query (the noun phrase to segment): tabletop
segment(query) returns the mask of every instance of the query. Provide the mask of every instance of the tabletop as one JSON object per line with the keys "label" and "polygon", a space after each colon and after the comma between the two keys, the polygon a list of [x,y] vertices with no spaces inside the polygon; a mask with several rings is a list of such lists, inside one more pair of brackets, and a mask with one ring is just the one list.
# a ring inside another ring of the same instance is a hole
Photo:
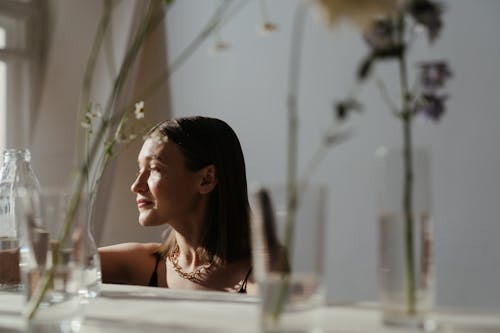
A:
{"label": "tabletop", "polygon": [[[258,321],[259,307],[258,298],[244,295],[219,292],[196,292],[137,286],[103,284],[101,295],[88,303],[85,307],[85,319],[81,329],[82,333],[164,332],[258,332]],[[344,303],[325,306],[319,312],[326,333],[353,333],[357,332],[392,333],[417,332],[408,330],[389,328],[381,325],[379,312],[376,303]],[[433,316],[439,324],[438,332],[477,333],[500,333],[500,313],[489,311],[438,308]],[[22,332],[24,325],[21,313],[23,302],[22,294],[0,292],[0,332]]]}

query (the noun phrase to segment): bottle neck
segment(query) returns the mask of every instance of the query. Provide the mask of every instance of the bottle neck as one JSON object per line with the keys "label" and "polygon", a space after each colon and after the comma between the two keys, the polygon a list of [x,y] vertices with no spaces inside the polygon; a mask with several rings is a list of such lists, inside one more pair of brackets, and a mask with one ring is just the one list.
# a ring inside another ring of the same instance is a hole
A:
{"label": "bottle neck", "polygon": [[1,181],[6,181],[26,187],[30,188],[32,190],[40,190],[40,185],[31,167],[31,155],[28,149],[8,149],[3,151],[3,163],[0,174]]}
{"label": "bottle neck", "polygon": [[28,149],[5,149],[3,153],[3,161],[4,165],[12,163],[25,162],[30,163],[31,157],[31,155]]}

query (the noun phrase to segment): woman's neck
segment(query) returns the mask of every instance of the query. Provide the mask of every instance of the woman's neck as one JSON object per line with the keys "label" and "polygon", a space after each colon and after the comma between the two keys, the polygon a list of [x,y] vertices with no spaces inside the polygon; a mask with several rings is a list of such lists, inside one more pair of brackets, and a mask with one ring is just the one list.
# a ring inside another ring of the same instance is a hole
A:
{"label": "woman's neck", "polygon": [[207,262],[201,258],[196,250],[202,246],[201,241],[201,237],[194,238],[194,237],[187,238],[179,233],[177,231],[175,236],[178,248],[178,260],[180,265],[186,269],[190,269],[194,270],[199,266],[207,264]]}

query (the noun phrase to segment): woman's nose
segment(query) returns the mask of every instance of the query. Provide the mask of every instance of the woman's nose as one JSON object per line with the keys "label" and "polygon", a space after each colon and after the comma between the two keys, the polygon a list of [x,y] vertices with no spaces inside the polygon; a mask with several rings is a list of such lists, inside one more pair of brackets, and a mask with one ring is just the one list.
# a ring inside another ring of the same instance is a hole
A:
{"label": "woman's nose", "polygon": [[147,183],[144,179],[143,175],[145,174],[141,172],[139,172],[135,180],[132,184],[130,188],[133,193],[138,193],[142,194],[147,192]]}

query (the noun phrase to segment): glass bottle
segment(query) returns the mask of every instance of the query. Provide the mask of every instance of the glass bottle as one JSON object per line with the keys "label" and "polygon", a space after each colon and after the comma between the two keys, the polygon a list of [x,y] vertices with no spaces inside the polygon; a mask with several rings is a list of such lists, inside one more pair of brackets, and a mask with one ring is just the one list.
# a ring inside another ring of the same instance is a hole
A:
{"label": "glass bottle", "polygon": [[40,192],[40,186],[31,166],[31,155],[28,149],[6,149],[3,153],[3,163],[0,172],[0,253],[2,264],[0,267],[0,290],[18,290],[21,286],[21,281],[19,271],[19,238],[20,222],[19,213],[16,209],[16,203],[17,191],[22,188],[31,192]]}

